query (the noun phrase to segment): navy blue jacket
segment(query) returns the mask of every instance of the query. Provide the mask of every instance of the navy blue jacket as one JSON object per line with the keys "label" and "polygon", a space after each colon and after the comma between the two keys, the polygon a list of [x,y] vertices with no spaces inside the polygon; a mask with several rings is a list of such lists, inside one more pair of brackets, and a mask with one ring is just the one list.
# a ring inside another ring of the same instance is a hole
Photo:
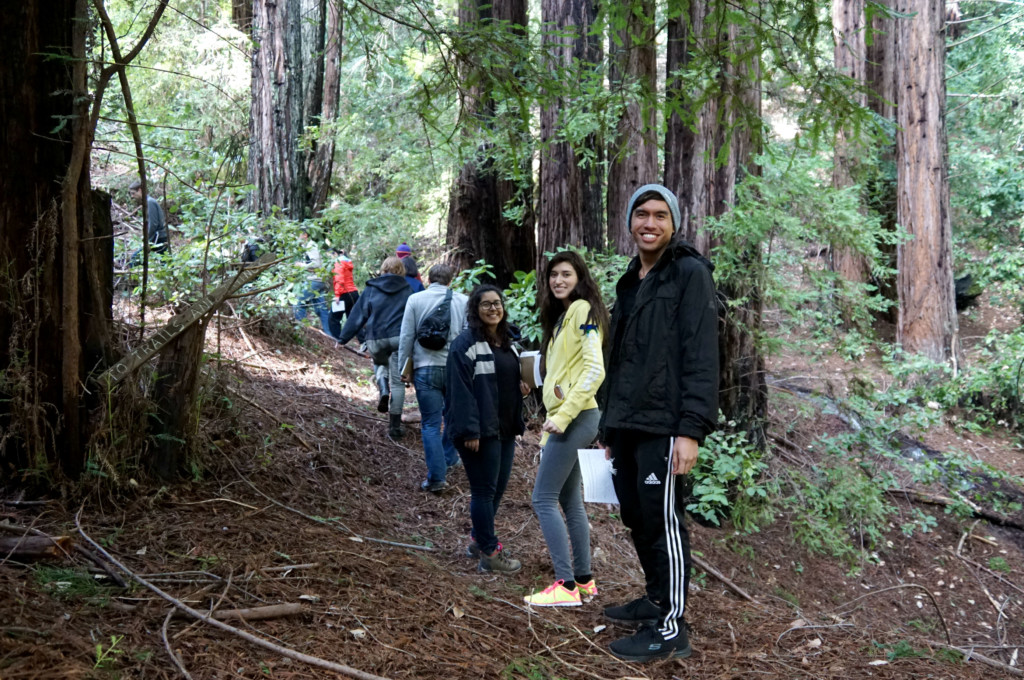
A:
{"label": "navy blue jacket", "polygon": [[[445,421],[448,432],[454,442],[500,436],[500,429],[498,410],[498,390],[493,349],[477,330],[466,328],[450,345],[446,367]],[[511,428],[516,434],[522,434],[525,430],[522,414],[522,394],[517,388],[514,395],[518,402],[514,410],[516,419]]]}
{"label": "navy blue jacket", "polygon": [[369,280],[349,314],[338,341],[343,344],[347,342],[366,326],[365,341],[399,337],[406,301],[413,292],[403,276],[394,274],[385,274],[379,277]]}

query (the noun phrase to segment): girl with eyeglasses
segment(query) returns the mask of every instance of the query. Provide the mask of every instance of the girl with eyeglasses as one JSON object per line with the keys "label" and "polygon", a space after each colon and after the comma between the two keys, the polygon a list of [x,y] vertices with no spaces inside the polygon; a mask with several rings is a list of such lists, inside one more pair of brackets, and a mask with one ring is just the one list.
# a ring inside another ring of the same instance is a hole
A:
{"label": "girl with eyeglasses", "polygon": [[469,554],[479,556],[478,571],[514,574],[522,567],[520,561],[506,556],[495,533],[494,519],[511,473],[516,439],[525,429],[522,413],[523,397],[529,390],[521,380],[518,354],[513,345],[502,294],[497,287],[485,284],[477,287],[472,293],[467,304],[467,328],[451,343],[446,366],[446,425],[462,459],[471,490],[470,511],[473,530]]}
{"label": "girl with eyeglasses", "polygon": [[581,494],[581,475],[577,449],[588,447],[597,437],[600,415],[595,396],[605,377],[602,346],[609,324],[609,315],[597,286],[580,255],[572,251],[562,251],[551,258],[547,266],[539,302],[546,369],[542,396],[548,414],[541,439],[542,453],[531,502],[541,526],[553,565],[556,579],[548,588],[524,598],[529,605],[550,607],[581,606],[583,597],[595,597],[598,589],[592,575],[589,525]]}

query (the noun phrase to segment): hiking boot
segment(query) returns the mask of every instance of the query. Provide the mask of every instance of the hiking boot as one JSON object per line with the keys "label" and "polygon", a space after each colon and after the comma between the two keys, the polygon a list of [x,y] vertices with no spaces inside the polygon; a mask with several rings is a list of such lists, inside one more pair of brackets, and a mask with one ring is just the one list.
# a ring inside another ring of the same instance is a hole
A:
{"label": "hiking boot", "polygon": [[577,587],[581,594],[581,597],[586,601],[588,601],[597,595],[598,591],[595,580],[591,579],[588,583],[577,583]]}
{"label": "hiking boot", "polygon": [[387,413],[389,408],[389,394],[382,394],[379,399],[377,406],[377,411],[380,413]]}
{"label": "hiking boot", "polygon": [[620,659],[633,662],[643,662],[671,658],[685,658],[690,656],[692,651],[689,642],[685,624],[680,621],[679,631],[676,636],[668,640],[664,639],[658,628],[653,625],[645,625],[632,636],[617,640],[611,643],[610,650],[613,655]]}
{"label": "hiking boot", "polygon": [[491,572],[507,574],[512,574],[518,572],[522,566],[520,561],[506,556],[503,550],[497,549],[493,555],[489,556],[485,554],[481,554],[480,560],[478,566],[478,572]]}
{"label": "hiking boot", "polygon": [[426,480],[421,483],[421,489],[428,492],[438,495],[448,489],[448,483],[444,480],[432,482]]}
{"label": "hiking boot", "polygon": [[389,437],[393,439],[399,439],[403,437],[405,433],[405,430],[402,424],[401,418],[401,414],[389,414]]}
{"label": "hiking boot", "polygon": [[[471,539],[470,543],[467,547],[465,552],[466,556],[476,559],[480,559],[482,556],[482,552],[475,540]],[[498,551],[502,551],[503,547],[499,541],[497,548]]]}
{"label": "hiking boot", "polygon": [[554,582],[552,585],[540,592],[523,598],[528,605],[544,607],[559,607],[582,606],[580,590],[574,587],[572,590],[565,588],[564,581],[560,579]]}
{"label": "hiking boot", "polygon": [[645,595],[624,605],[608,607],[604,609],[604,617],[614,622],[626,625],[633,625],[656,624],[661,615],[661,609]]}

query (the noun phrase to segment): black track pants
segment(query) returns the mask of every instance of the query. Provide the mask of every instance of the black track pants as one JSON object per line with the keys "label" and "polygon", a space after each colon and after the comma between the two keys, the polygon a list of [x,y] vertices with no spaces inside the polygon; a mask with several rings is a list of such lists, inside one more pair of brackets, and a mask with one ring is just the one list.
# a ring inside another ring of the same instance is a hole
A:
{"label": "black track pants", "polygon": [[662,608],[660,631],[665,639],[675,638],[682,624],[690,575],[691,558],[688,532],[684,522],[684,476],[671,475],[671,454],[674,438],[630,430],[609,431],[608,444],[611,448],[614,486],[620,502],[621,516],[625,525],[631,530],[633,542],[645,575],[647,596]]}

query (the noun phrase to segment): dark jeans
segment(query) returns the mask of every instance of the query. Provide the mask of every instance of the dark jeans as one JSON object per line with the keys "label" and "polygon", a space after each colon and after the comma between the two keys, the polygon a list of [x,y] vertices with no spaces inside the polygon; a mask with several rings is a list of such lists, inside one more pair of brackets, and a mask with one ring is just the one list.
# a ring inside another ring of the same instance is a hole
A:
{"label": "dark jeans", "polygon": [[514,457],[515,443],[514,439],[503,440],[493,437],[480,439],[478,452],[473,452],[460,445],[458,448],[470,486],[471,493],[470,512],[473,530],[473,537],[483,553],[488,555],[494,552],[499,542],[494,529],[494,519],[509,479]]}
{"label": "dark jeans", "polygon": [[427,470],[427,482],[432,483],[446,481],[447,468],[458,462],[458,455],[446,431],[442,431],[444,407],[445,385],[445,366],[425,366],[414,370],[414,384],[421,416],[421,433]]}
{"label": "dark jeans", "polygon": [[667,640],[677,635],[683,619],[690,578],[691,557],[688,532],[684,522],[685,508],[685,476],[671,474],[671,454],[674,438],[630,430],[611,430],[607,437],[611,452],[614,486],[619,500],[622,520],[631,531],[632,540],[645,575],[647,595],[663,610],[659,629]]}

